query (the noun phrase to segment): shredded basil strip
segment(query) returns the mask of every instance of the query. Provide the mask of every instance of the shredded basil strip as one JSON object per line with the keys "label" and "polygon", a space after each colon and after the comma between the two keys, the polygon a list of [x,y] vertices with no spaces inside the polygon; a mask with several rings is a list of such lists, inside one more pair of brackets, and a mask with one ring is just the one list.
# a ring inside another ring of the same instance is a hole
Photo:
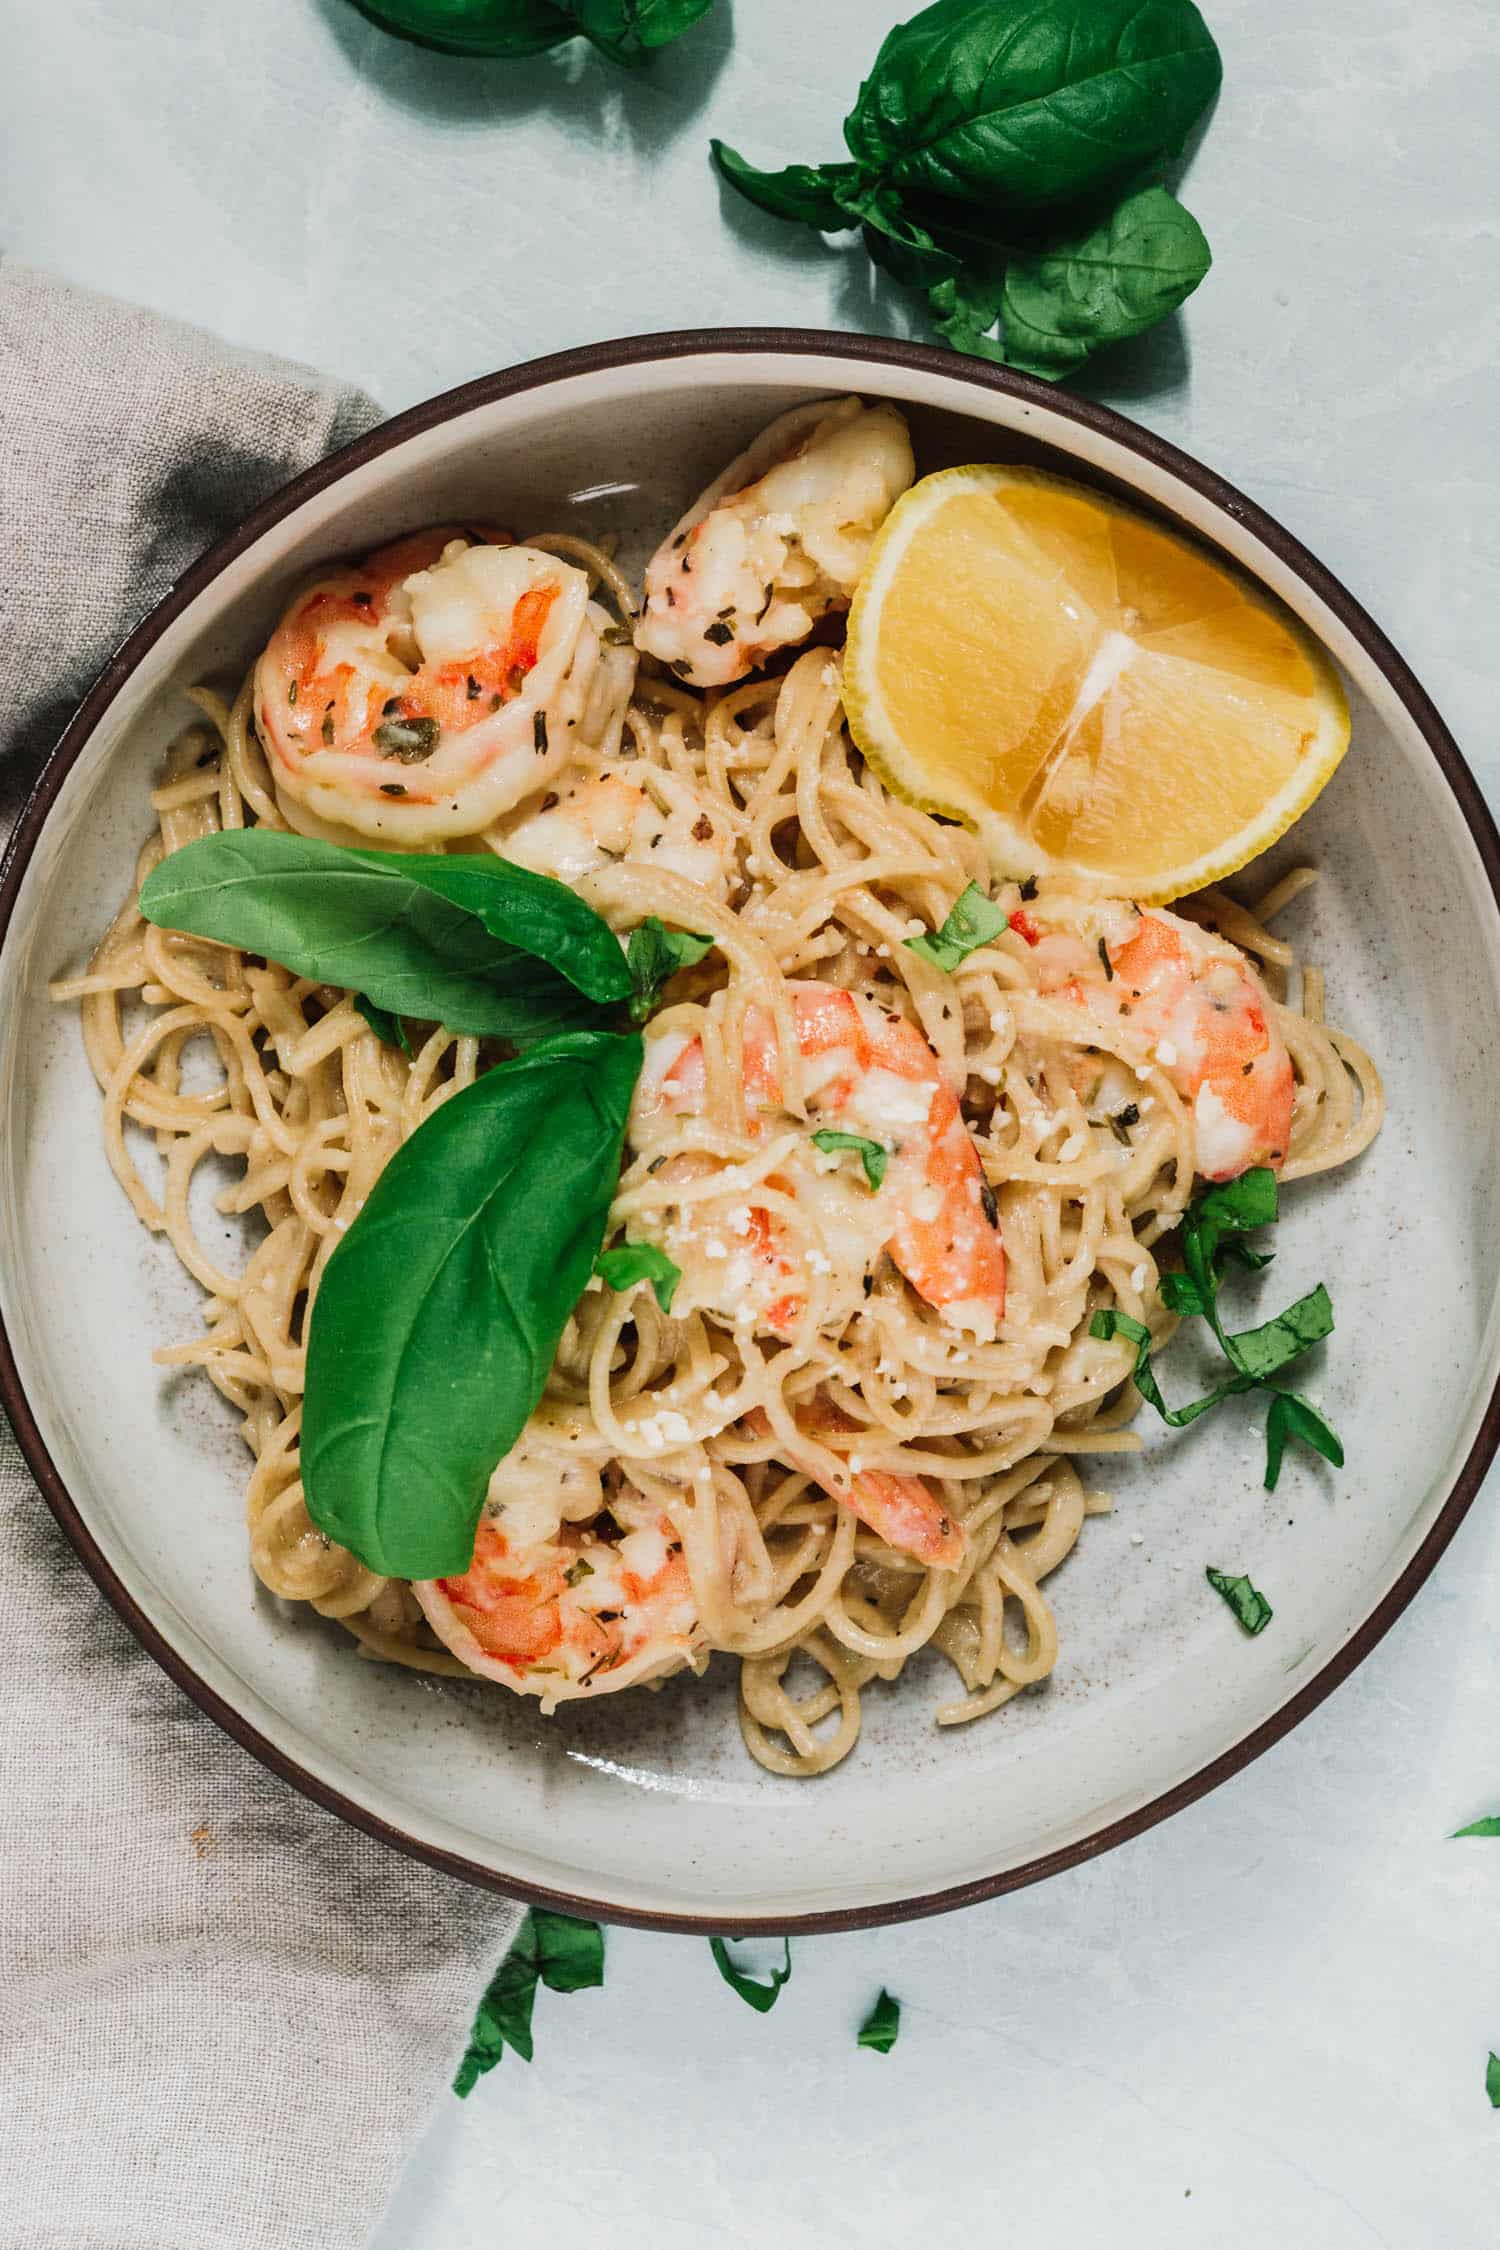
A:
{"label": "shredded basil strip", "polygon": [[1342,1443],[1330,1426],[1310,1403],[1298,1393],[1276,1388],[1268,1413],[1266,1428],[1267,1463],[1264,1482],[1267,1490],[1274,1490],[1278,1483],[1286,1442],[1289,1437],[1297,1437],[1336,1467],[1343,1467],[1345,1459]]}
{"label": "shredded basil strip", "polygon": [[398,1047],[406,1056],[412,1056],[413,1049],[402,1018],[378,1006],[362,993],[354,993],[353,1005],[369,1026],[384,1043]]}
{"label": "shredded basil strip", "polygon": [[883,1988],[859,2030],[857,2043],[860,2047],[869,2048],[884,2054],[889,2053],[896,2042],[900,2029],[901,2003]]}
{"label": "shredded basil strip", "polygon": [[682,969],[696,965],[714,945],[714,938],[669,928],[655,915],[647,917],[631,934],[625,961],[631,982],[630,1009],[631,1019],[639,1025],[652,1012],[667,981]]}
{"label": "shredded basil strip", "polygon": [[669,1316],[676,1287],[681,1278],[681,1269],[657,1246],[646,1243],[627,1242],[599,1252],[593,1271],[614,1291],[623,1291],[642,1281],[649,1282],[662,1313]]}
{"label": "shredded basil strip", "polygon": [[765,2013],[773,2007],[782,1988],[791,1977],[790,1940],[784,1940],[784,1961],[782,1967],[769,1970],[769,1982],[763,1981],[740,1967],[730,1957],[726,1943],[722,1938],[715,1937],[709,1940],[712,1955],[722,1978],[744,2001],[758,2012]]}
{"label": "shredded basil strip", "polygon": [[1485,2090],[1492,2107],[1500,2110],[1500,2058],[1492,2050],[1488,2057],[1485,2079]]}
{"label": "shredded basil strip", "polygon": [[1477,1837],[1488,1838],[1500,1838],[1500,1816],[1485,1816],[1452,1833],[1455,1838]]}
{"label": "shredded basil strip", "polygon": [[441,1023],[453,1031],[525,1042],[598,1021],[601,1007],[629,999],[636,985],[609,925],[565,884],[490,856],[404,854],[341,846],[259,826],[198,839],[164,858],[143,884],[139,903],[146,920],[274,960],[298,976],[359,991],[383,1011]]}
{"label": "shredded basil strip", "polygon": [[936,931],[903,940],[906,947],[936,968],[951,975],[968,955],[1000,934],[1008,924],[1006,914],[975,882],[970,883],[952,906],[942,925]]}
{"label": "shredded basil strip", "polygon": [[533,2058],[532,2017],[537,1983],[562,1994],[602,1985],[604,1978],[604,1944],[600,1925],[539,1909],[529,1910],[507,1955],[497,1969],[479,2003],[468,2044],[453,2082],[453,2093],[465,2099],[480,2077],[496,2066],[508,2045],[528,2062]]}
{"label": "shredded basil strip", "polygon": [[814,1145],[825,1153],[854,1152],[860,1156],[871,1192],[880,1190],[887,1169],[888,1151],[877,1141],[856,1134],[835,1130],[825,1129],[814,1132],[811,1137]]}
{"label": "shredded basil strip", "polygon": [[602,1245],[642,1050],[640,1036],[577,1031],[495,1067],[433,1111],[391,1158],[324,1271],[309,1326],[301,1465],[308,1512],[316,1525],[382,1575],[418,1581],[466,1572],[489,1476],[513,1444],[541,1394],[564,1327]]}
{"label": "shredded basil strip", "polygon": [[1259,1634],[1274,1616],[1271,1605],[1252,1584],[1248,1576],[1231,1576],[1213,1568],[1208,1568],[1205,1575],[1209,1584],[1221,1595],[1246,1633],[1252,1636]]}

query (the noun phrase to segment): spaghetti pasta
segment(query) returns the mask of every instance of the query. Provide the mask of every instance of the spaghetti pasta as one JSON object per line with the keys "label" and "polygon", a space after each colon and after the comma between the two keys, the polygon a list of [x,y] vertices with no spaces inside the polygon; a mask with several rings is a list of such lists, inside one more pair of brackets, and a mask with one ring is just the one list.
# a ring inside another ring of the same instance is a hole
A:
{"label": "spaghetti pasta", "polygon": [[[854,752],[842,720],[837,651],[813,647],[785,672],[698,694],[660,671],[641,678],[604,750],[577,753],[573,785],[624,772],[664,816],[707,820],[722,880],[701,883],[644,852],[601,857],[576,887],[622,933],[650,917],[712,937],[715,949],[677,979],[650,1038],[702,1058],[698,1098],[632,1132],[611,1235],[661,1241],[685,1270],[762,1209],[797,1288],[779,1322],[738,1315],[705,1284],[669,1315],[642,1289],[588,1288],[568,1325],[536,1423],[544,1462],[569,1446],[587,1469],[580,1508],[592,1523],[625,1493],[673,1533],[690,1587],[695,1669],[716,1649],[738,1657],[743,1738],[760,1764],[787,1776],[826,1772],[855,1745],[864,1690],[933,1646],[954,1666],[960,1689],[935,1715],[948,1726],[991,1712],[1053,1670],[1059,1630],[1043,1585],[1107,1501],[1089,1482],[1090,1461],[1137,1446],[1120,1350],[1090,1336],[1091,1312],[1110,1303],[1166,1339],[1155,1253],[1184,1209],[1194,1180],[1194,1117],[1166,1061],[1076,987],[1045,978],[1016,885],[994,885],[974,836],[895,799]],[[458,1677],[471,1670],[434,1629],[435,1598],[378,1576],[312,1525],[299,1484],[298,1447],[308,1317],[325,1263],[395,1149],[494,1058],[482,1044],[431,1025],[408,1056],[379,1040],[346,993],[140,919],[137,887],[162,856],[215,829],[287,822],[254,726],[249,681],[231,704],[199,688],[201,720],[170,751],[134,886],[83,976],[56,989],[81,1003],[86,1051],[103,1091],[105,1148],[126,1195],[207,1293],[200,1336],[157,1355],[163,1365],[200,1367],[237,1412],[253,1461],[247,1500],[252,1565],[270,1590],[339,1621],[372,1657]],[[850,1301],[805,1195],[812,1064],[798,1040],[798,993],[826,987],[915,1030],[958,1099],[1003,1243],[1006,1293],[999,1321],[953,1319],[885,1255]],[[1265,925],[1312,876],[1298,869],[1253,906],[1207,892],[1179,910],[1258,963],[1296,1080],[1283,1179],[1348,1162],[1379,1130],[1380,1080],[1360,1046],[1323,1023],[1319,981]],[[961,1537],[961,1560],[928,1560],[885,1539],[846,1500],[855,1478],[917,1479]],[[908,946],[974,882],[1018,917],[945,976]],[[196,1221],[198,1174],[219,1160],[238,1168],[215,1208],[257,1222],[242,1268],[228,1271]],[[535,543],[569,555],[623,606],[630,592],[609,559],[571,538]],[[748,1100],[757,1040],[774,1050],[779,1113],[770,1128]],[[1042,887],[1029,913],[1065,926],[1073,904]],[[485,834],[502,855],[513,822]],[[545,1709],[573,1686],[538,1687]]]}

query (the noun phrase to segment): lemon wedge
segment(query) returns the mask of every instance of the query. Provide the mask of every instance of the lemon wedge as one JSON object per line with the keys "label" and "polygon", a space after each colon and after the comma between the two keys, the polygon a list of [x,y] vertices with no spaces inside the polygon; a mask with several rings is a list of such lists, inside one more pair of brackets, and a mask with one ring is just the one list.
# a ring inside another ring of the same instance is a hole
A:
{"label": "lemon wedge", "polygon": [[910,488],[881,527],[851,611],[844,665],[845,705],[854,742],[901,798],[977,829],[1001,875],[1066,874],[1148,902],[1169,900],[1230,874],[1277,839],[1323,789],[1348,746],[1350,715],[1329,658],[1282,605],[1221,562],[1122,504],[1060,477],[1021,466],[981,465],[939,471]]}

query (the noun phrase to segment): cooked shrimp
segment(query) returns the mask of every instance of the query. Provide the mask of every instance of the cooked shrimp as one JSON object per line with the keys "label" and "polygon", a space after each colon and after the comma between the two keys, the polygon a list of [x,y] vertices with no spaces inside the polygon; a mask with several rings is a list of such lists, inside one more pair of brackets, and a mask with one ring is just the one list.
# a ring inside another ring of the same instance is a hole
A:
{"label": "cooked shrimp", "polygon": [[256,666],[254,709],[284,811],[292,823],[414,848],[480,831],[563,769],[579,743],[598,733],[607,705],[625,700],[634,652],[605,646],[606,613],[590,600],[586,573],[539,550],[439,529],[409,537],[323,579],[296,597]]}
{"label": "cooked shrimp", "polygon": [[[873,1191],[846,1154],[820,1151],[800,1127],[793,1127],[783,1161],[766,1179],[767,1200],[740,1195],[727,1211],[699,1198],[713,1159],[689,1154],[670,1159],[640,1200],[645,1225],[677,1196],[677,1216],[666,1224],[663,1245],[683,1271],[683,1307],[696,1302],[730,1320],[753,1318],[782,1338],[798,1329],[815,1285],[824,1320],[842,1320],[856,1307],[883,1250],[922,1297],[954,1325],[991,1339],[1004,1312],[1005,1262],[994,1203],[956,1097],[930,1047],[915,1026],[838,987],[803,981],[790,988],[807,1115],[871,1143],[886,1156],[883,1180]],[[708,1088],[702,1044],[669,1031],[650,1038],[630,1131],[633,1148],[649,1148],[654,1121],[702,1108]],[[767,1129],[763,1113],[782,1107],[779,1062],[771,1017],[752,1007],[743,1034],[743,1075],[753,1138]]]}
{"label": "cooked shrimp", "polygon": [[709,810],[688,784],[668,769],[642,766],[634,768],[605,768],[560,794],[549,792],[536,807],[523,807],[514,823],[490,834],[503,857],[572,884],[606,864],[622,860],[668,869],[724,900],[734,868],[734,838],[722,815]]}
{"label": "cooked shrimp", "polygon": [[680,1539],[667,1517],[626,1482],[606,1495],[600,1472],[604,1453],[533,1423],[492,1477],[470,1567],[461,1577],[417,1583],[413,1589],[433,1630],[452,1653],[474,1672],[541,1699],[544,1711],[567,1699],[612,1692],[675,1670],[690,1660],[702,1639],[690,1577]]}
{"label": "cooked shrimp", "polygon": [[803,642],[824,615],[847,609],[879,526],[915,474],[906,422],[892,405],[868,407],[853,397],[797,408],[775,420],[708,488],[675,528],[646,570],[646,608],[636,630],[636,643],[693,684],[707,687],[732,683],[763,663],[773,651]]}
{"label": "cooked shrimp", "polygon": [[[786,1458],[804,1469],[818,1485],[892,1547],[935,1566],[954,1568],[963,1562],[968,1550],[964,1529],[934,1497],[921,1477],[862,1467],[857,1453],[847,1453],[848,1478],[835,1480],[824,1471],[817,1454],[778,1434],[776,1442]],[[858,1426],[829,1400],[819,1396],[806,1420],[810,1435],[817,1441],[854,1433]],[[769,1435],[772,1427],[765,1412],[757,1407],[745,1419],[745,1425],[759,1434]]]}
{"label": "cooked shrimp", "polygon": [[1034,904],[1027,916],[1040,988],[1078,1000],[1099,1022],[1133,1033],[1160,1065],[1193,1113],[1196,1170],[1208,1180],[1224,1181],[1253,1166],[1279,1168],[1287,1153],[1295,1088],[1291,1060],[1275,1023],[1271,999],[1245,955],[1221,938],[1159,907],[1144,911],[1120,902],[1102,903],[1082,916],[1085,935],[1074,934],[1080,918],[1074,903],[1069,931],[1048,928],[1048,908]]}

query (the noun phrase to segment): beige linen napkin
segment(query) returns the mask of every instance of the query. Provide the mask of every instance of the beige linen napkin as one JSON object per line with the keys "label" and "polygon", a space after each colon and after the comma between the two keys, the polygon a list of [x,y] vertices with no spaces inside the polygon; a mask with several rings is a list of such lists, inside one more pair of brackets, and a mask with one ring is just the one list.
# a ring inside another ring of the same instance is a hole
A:
{"label": "beige linen napkin", "polygon": [[[478,1996],[516,1926],[514,1909],[407,1861],[303,1801],[224,1736],[156,1668],[106,1606],[57,1530],[0,1421],[0,2245],[5,2250],[355,2250],[376,2222],[410,2145],[451,2077]],[[380,418],[363,394],[5,262],[0,267],[0,819],[5,827],[68,712],[114,644],[206,544],[288,476]]]}

